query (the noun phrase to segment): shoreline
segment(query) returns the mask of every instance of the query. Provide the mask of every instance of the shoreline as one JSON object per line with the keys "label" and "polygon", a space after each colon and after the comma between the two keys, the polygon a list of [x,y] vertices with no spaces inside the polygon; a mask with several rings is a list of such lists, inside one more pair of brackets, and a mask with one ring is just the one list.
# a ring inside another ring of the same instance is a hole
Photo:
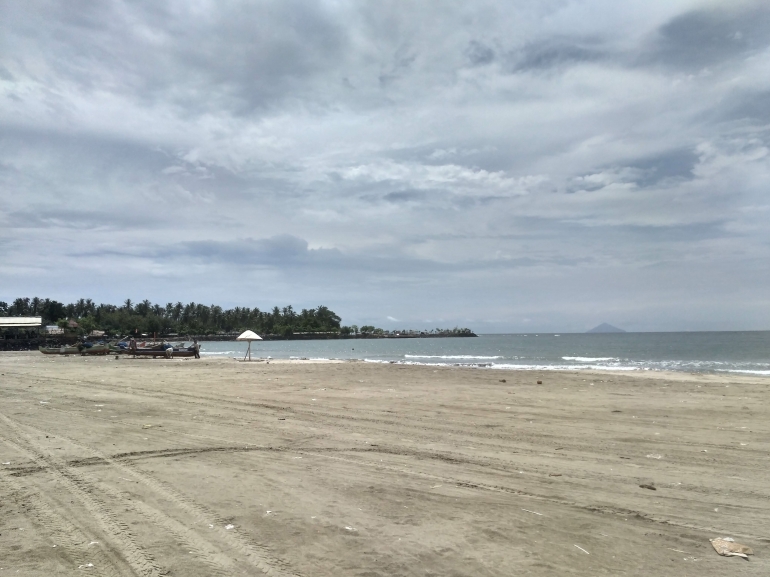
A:
{"label": "shoreline", "polygon": [[[171,359],[139,357],[133,358],[126,354],[121,354],[121,360],[136,360],[151,361],[155,363],[200,363],[217,361],[226,364],[236,362],[245,365],[251,364],[258,365],[262,364],[277,365],[347,364],[384,365],[407,367],[422,367],[438,369],[453,369],[482,370],[498,372],[547,374],[558,375],[562,374],[625,377],[676,380],[684,381],[705,379],[712,381],[720,381],[728,378],[732,381],[756,384],[767,384],[769,375],[761,373],[734,372],[729,370],[717,371],[685,371],[636,368],[621,370],[574,367],[556,368],[513,368],[509,365],[497,367],[480,364],[446,363],[427,363],[363,359],[358,358],[273,358],[252,356],[252,361],[244,361],[239,357],[201,352],[202,359],[184,358]],[[37,351],[0,351],[0,359],[12,355],[24,355],[35,358],[42,355]],[[54,356],[54,358],[79,358],[95,360],[115,357],[114,353],[101,356],[82,357],[77,355]]]}

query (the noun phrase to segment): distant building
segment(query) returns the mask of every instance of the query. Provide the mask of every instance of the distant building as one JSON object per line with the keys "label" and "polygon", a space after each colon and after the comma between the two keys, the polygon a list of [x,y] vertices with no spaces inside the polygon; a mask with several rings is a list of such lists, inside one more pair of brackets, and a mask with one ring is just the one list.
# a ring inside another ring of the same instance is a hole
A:
{"label": "distant building", "polygon": [[0,328],[34,328],[42,326],[42,317],[0,317]]}
{"label": "distant building", "polygon": [[60,335],[64,334],[64,329],[56,325],[47,325],[45,328],[45,333],[49,335]]}
{"label": "distant building", "polygon": [[42,317],[0,317],[0,338],[7,340],[36,338],[40,331],[42,324]]}

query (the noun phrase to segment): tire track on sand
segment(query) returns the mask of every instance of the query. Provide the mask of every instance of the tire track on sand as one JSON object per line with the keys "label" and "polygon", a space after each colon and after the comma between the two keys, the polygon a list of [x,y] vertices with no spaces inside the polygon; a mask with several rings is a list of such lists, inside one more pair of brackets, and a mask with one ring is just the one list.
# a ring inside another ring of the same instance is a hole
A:
{"label": "tire track on sand", "polygon": [[89,513],[112,542],[114,548],[123,558],[135,574],[144,577],[160,577],[166,574],[155,562],[151,555],[135,543],[125,523],[120,522],[106,504],[97,496],[92,486],[53,455],[49,454],[44,448],[39,445],[12,420],[3,414],[0,414],[0,422],[13,432],[15,439],[6,438],[5,442],[20,452],[29,456],[35,460],[46,464],[52,473]]}
{"label": "tire track on sand", "polygon": [[[292,569],[288,563],[273,556],[267,547],[261,544],[252,542],[246,537],[234,529],[228,530],[224,528],[228,522],[206,507],[179,492],[167,484],[140,470],[131,464],[110,456],[57,432],[56,436],[84,450],[101,463],[128,475],[166,501],[192,518],[195,524],[207,527],[212,525],[216,535],[245,558],[248,563],[265,574],[280,577],[288,576],[302,577]],[[165,513],[144,504],[138,506],[133,500],[125,503],[140,514],[165,528],[179,540],[184,543],[211,568],[220,571],[227,571],[224,575],[232,574],[232,564],[214,545],[186,526]],[[24,426],[42,433],[48,432],[25,423]],[[116,498],[125,499],[118,492],[110,491]],[[6,416],[1,417],[10,421]]]}
{"label": "tire track on sand", "polygon": [[[40,492],[22,484],[5,474],[0,477],[0,489],[6,501],[15,498],[26,505],[25,512],[40,533],[47,536],[63,557],[73,563],[72,572],[78,567],[85,567],[90,563],[94,563],[89,569],[89,574],[107,577],[120,577],[124,574],[101,548],[89,547],[97,538],[95,534],[87,534],[73,523],[56,513],[50,501],[44,498]],[[15,448],[14,443],[6,443]]]}

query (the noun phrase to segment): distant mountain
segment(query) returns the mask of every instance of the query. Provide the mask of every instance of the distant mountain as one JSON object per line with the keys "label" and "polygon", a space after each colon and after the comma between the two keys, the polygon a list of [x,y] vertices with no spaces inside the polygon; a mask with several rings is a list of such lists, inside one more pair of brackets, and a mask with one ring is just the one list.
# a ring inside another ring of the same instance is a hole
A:
{"label": "distant mountain", "polygon": [[618,328],[607,323],[602,323],[596,327],[587,331],[587,333],[625,333],[626,331],[622,329]]}

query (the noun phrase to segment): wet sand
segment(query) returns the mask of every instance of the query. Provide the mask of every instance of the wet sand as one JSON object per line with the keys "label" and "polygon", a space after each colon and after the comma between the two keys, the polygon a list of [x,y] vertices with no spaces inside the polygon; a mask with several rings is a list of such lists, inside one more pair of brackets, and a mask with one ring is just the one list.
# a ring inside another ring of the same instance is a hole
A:
{"label": "wet sand", "polygon": [[[219,575],[385,576],[584,575],[770,575],[770,378],[652,373],[529,372],[369,364],[295,362],[239,363],[229,359],[175,360],[51,357],[33,353],[1,353],[0,358],[0,524],[0,575],[174,575],[183,577]],[[756,551],[751,561],[717,556],[708,539],[730,535]]]}

